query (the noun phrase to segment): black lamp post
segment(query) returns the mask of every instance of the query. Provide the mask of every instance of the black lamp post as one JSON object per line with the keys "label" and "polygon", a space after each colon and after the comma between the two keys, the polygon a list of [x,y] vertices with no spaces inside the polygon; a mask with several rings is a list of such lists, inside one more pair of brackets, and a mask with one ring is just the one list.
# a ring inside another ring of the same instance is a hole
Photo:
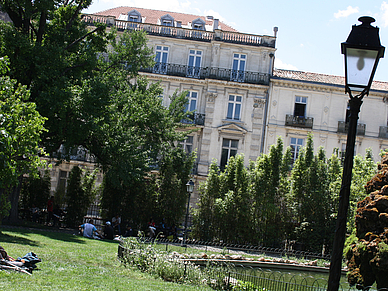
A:
{"label": "black lamp post", "polygon": [[[356,136],[358,116],[362,102],[363,97],[369,94],[369,92],[379,59],[383,57],[385,48],[380,44],[379,33],[379,29],[370,25],[376,20],[371,17],[364,16],[358,19],[362,24],[358,26],[353,25],[352,30],[348,37],[347,41],[341,44],[341,50],[345,57],[345,93],[348,93],[350,98],[349,103],[350,113],[346,149],[341,188],[339,198],[339,205],[331,260],[328,284],[328,291],[338,291],[341,273],[343,253],[346,231],[346,225],[352,175],[355,142]],[[355,96],[352,95],[355,91]]]}
{"label": "black lamp post", "polygon": [[187,225],[188,223],[189,207],[191,195],[193,193],[194,187],[194,183],[191,178],[187,183],[186,185],[187,189],[188,197],[186,213],[185,222],[185,227],[184,236],[183,240],[186,241],[187,239]]}

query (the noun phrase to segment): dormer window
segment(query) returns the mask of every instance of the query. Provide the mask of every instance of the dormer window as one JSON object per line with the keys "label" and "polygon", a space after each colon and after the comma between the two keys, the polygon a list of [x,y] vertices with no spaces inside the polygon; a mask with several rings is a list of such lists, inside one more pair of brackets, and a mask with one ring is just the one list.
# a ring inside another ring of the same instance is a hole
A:
{"label": "dormer window", "polygon": [[172,17],[168,14],[165,15],[160,18],[160,21],[161,25],[166,26],[174,26],[174,18]]}
{"label": "dormer window", "polygon": [[139,22],[138,19],[138,17],[136,16],[131,16],[133,15],[129,16],[129,21],[135,22]]}
{"label": "dormer window", "polygon": [[137,10],[133,10],[129,12],[128,13],[128,21],[135,22],[141,22],[141,15]]}
{"label": "dormer window", "polygon": [[205,21],[203,19],[199,18],[198,18],[192,21],[192,29],[197,30],[205,30]]}

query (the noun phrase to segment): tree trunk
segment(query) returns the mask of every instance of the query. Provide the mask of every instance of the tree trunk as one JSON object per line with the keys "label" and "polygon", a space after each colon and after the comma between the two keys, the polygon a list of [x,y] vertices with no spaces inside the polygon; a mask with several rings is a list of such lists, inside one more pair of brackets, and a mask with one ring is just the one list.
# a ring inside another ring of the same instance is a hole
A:
{"label": "tree trunk", "polygon": [[19,220],[18,205],[20,193],[22,185],[23,176],[19,176],[18,180],[18,184],[10,189],[9,196],[9,200],[11,204],[11,208],[10,213],[7,219],[8,222],[10,223],[14,223],[18,221]]}

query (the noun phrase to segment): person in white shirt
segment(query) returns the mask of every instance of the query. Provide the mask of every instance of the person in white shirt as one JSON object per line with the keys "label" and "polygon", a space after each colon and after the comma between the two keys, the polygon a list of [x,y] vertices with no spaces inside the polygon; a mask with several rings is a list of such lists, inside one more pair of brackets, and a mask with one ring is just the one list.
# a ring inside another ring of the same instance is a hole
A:
{"label": "person in white shirt", "polygon": [[97,229],[93,224],[93,220],[91,218],[88,223],[85,223],[79,226],[79,228],[83,236],[89,238],[100,239],[101,237]]}

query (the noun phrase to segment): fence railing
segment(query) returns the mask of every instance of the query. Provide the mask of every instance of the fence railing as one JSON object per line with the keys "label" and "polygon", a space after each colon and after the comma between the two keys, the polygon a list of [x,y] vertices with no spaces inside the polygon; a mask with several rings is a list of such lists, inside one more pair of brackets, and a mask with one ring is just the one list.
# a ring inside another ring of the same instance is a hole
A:
{"label": "fence railing", "polygon": [[201,41],[209,42],[213,40],[254,46],[262,46],[275,48],[276,37],[270,36],[248,34],[237,32],[221,31],[223,30],[207,31],[196,30],[179,27],[174,27],[145,23],[141,23],[115,19],[113,16],[107,16],[88,14],[83,14],[81,19],[89,25],[95,25],[95,23],[103,23],[109,26],[115,27],[119,30],[142,30],[147,32],[148,34],[153,35]]}
{"label": "fence railing", "polygon": [[192,78],[201,79],[211,79],[244,83],[255,84],[268,85],[270,75],[266,73],[255,72],[229,69],[213,67],[192,67],[192,66],[176,64],[159,62],[154,65],[154,67],[148,68],[144,68],[140,69],[141,72],[152,73],[173,76]]}
{"label": "fence railing", "polygon": [[[237,290],[256,291],[260,290],[273,291],[327,291],[327,278],[317,278],[303,274],[290,274],[286,272],[274,271],[267,269],[263,269],[259,267],[249,267],[241,265],[236,265],[232,263],[209,261],[204,268],[206,268],[206,274],[210,275],[210,282],[219,282],[216,284],[210,284],[215,290]],[[368,291],[377,290],[373,287],[349,286],[346,282],[339,285],[339,290],[344,291],[351,291],[359,290]],[[129,252],[121,245],[118,246],[118,257],[125,262],[125,257]],[[193,276],[189,273],[195,269],[185,267],[189,262],[184,260],[184,277],[191,277]],[[388,288],[383,288],[376,291],[388,291]]]}
{"label": "fence railing", "polygon": [[203,247],[206,252],[208,247],[219,248],[226,252],[231,251],[241,251],[245,252],[249,254],[262,254],[275,257],[282,257],[286,256],[288,257],[303,258],[307,260],[323,259],[329,261],[331,257],[329,254],[321,254],[312,252],[296,250],[289,249],[275,248],[267,247],[258,245],[238,244],[231,244],[227,243],[206,241],[186,240],[182,243],[182,239],[178,239],[156,238],[157,243],[166,244],[166,250],[168,250],[168,245],[172,245],[176,246],[178,245],[193,246]]}

